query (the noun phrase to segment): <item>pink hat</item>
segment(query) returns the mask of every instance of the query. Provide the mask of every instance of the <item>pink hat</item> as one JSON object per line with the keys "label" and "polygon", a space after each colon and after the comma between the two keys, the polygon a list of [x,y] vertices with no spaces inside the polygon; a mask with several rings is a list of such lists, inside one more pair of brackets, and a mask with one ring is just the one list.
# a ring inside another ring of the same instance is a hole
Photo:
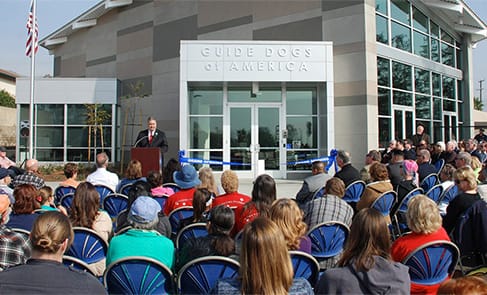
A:
{"label": "pink hat", "polygon": [[412,160],[405,160],[403,163],[405,172],[409,174],[413,172],[417,172],[418,170],[418,166],[416,162]]}

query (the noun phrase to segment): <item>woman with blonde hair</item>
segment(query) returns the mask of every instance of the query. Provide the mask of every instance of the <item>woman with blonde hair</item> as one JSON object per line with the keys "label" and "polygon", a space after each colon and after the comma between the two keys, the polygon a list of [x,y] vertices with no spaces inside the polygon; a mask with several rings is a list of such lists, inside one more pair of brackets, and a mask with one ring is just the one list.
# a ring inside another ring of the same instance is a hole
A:
{"label": "woman with blonde hair", "polygon": [[390,252],[390,238],[388,228],[385,220],[380,212],[372,208],[365,208],[358,212],[354,218],[351,227],[350,233],[346,242],[342,256],[338,263],[339,267],[327,269],[321,277],[315,289],[316,294],[409,294],[410,288],[410,280],[408,268],[400,263],[391,260]]}
{"label": "woman with blonde hair", "polygon": [[239,278],[219,280],[210,294],[313,294],[313,291],[308,281],[302,278],[293,279],[293,269],[290,257],[283,234],[276,224],[266,217],[258,217],[246,225],[243,232],[242,249],[240,260]]}
{"label": "woman with blonde hair", "polygon": [[477,201],[481,199],[480,195],[477,191],[477,180],[475,176],[474,171],[469,166],[460,168],[455,171],[454,176],[455,184],[457,185],[460,192],[449,204],[446,210],[446,214],[443,219],[443,226],[448,233],[452,231],[455,226],[457,222],[459,217],[465,212]]}
{"label": "woman with blonde hair", "polygon": [[106,294],[106,291],[97,279],[93,276],[85,272],[74,271],[62,264],[63,253],[70,247],[74,237],[73,231],[70,222],[66,216],[59,212],[51,211],[39,215],[34,224],[30,235],[30,239],[32,247],[32,258],[28,260],[26,264],[11,267],[4,271],[0,272],[0,288],[4,294]]}
{"label": "woman with blonde hair", "polygon": [[[438,208],[435,202],[430,199],[425,195],[417,195],[408,204],[408,209],[406,215],[408,226],[412,232],[397,239],[393,244],[391,250],[391,254],[394,261],[401,262],[416,249],[421,246],[432,241],[443,240],[450,241],[448,234],[442,226],[442,219]],[[440,284],[432,285],[428,286],[411,283],[411,294],[435,294]]]}
{"label": "woman with blonde hair", "polygon": [[286,241],[287,246],[289,250],[299,250],[311,254],[311,241],[307,235],[306,237],[307,227],[303,220],[303,213],[294,200],[288,199],[279,199],[274,202],[270,210],[269,215],[270,219],[280,228]]}
{"label": "woman with blonde hair", "polygon": [[201,188],[205,188],[209,190],[213,195],[214,196],[218,195],[218,187],[217,187],[213,173],[213,170],[209,167],[203,167],[199,169],[199,178],[201,182],[201,184],[197,187]]}

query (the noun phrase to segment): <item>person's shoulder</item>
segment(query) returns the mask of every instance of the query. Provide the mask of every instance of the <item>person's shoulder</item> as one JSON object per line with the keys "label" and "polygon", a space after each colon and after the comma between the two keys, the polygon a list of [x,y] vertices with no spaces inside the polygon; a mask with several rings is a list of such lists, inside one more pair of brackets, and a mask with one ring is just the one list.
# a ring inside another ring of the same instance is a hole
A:
{"label": "person's shoulder", "polygon": [[79,270],[72,267],[66,267],[69,275],[63,276],[63,280],[70,280],[74,283],[76,282],[78,286],[83,287],[87,294],[107,294],[107,292],[101,283],[92,275],[84,271]]}
{"label": "person's shoulder", "polygon": [[239,294],[241,285],[240,281],[236,279],[221,279],[223,280],[218,280],[213,290],[216,293],[210,292],[210,294]]}
{"label": "person's shoulder", "polygon": [[313,294],[313,290],[311,284],[310,286],[310,282],[303,278],[295,278],[289,291],[289,294],[295,295],[302,294]]}

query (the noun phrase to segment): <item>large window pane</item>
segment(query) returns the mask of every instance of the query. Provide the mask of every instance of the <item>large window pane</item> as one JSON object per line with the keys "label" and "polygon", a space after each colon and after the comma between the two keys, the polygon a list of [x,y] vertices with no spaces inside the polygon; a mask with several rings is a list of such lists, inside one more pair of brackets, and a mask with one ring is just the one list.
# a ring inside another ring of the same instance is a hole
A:
{"label": "large window pane", "polygon": [[393,73],[393,87],[396,88],[406,90],[412,90],[412,71],[411,66],[396,62],[392,61]]}
{"label": "large window pane", "polygon": [[442,118],[442,99],[440,98],[435,98],[437,97],[433,98],[433,119],[436,120],[441,120]]}
{"label": "large window pane", "polygon": [[264,84],[259,85],[259,92],[254,94],[252,92],[252,85],[249,83],[236,83],[233,85],[228,85],[228,101],[231,102],[281,102],[282,98],[281,92],[281,88],[279,86],[271,87],[267,86]]}
{"label": "large window pane", "polygon": [[36,158],[38,161],[42,161],[49,162],[58,161],[62,162],[63,160],[63,149],[50,149],[52,148],[46,149],[39,148],[37,149],[36,150]]}
{"label": "large window pane", "polygon": [[443,89],[443,97],[454,99],[456,98],[455,95],[455,79],[449,77],[443,76],[443,85],[442,83]]}
{"label": "large window pane", "polygon": [[441,30],[441,40],[448,43],[453,45],[454,43],[454,38],[449,34],[445,31],[443,30]]}
{"label": "large window pane", "polygon": [[415,71],[415,88],[416,92],[424,93],[425,94],[430,94],[430,72],[428,71],[416,68]]}
{"label": "large window pane", "polygon": [[[223,121],[222,117],[190,117],[190,136],[189,140],[191,149],[217,149],[222,148],[222,139]],[[209,135],[207,131],[210,131]]]}
{"label": "large window pane", "polygon": [[294,141],[295,142],[301,142],[300,148],[317,148],[317,122],[316,117],[287,117],[287,130],[288,132],[287,143],[292,145]]}
{"label": "large window pane", "polygon": [[382,88],[378,88],[378,109],[379,115],[390,115],[391,113],[391,103],[390,90],[388,89]]}
{"label": "large window pane", "polygon": [[71,104],[67,106],[68,125],[86,125],[87,113],[86,106],[82,104]]}
{"label": "large window pane", "polygon": [[430,29],[431,35],[437,38],[441,37],[440,36],[439,31],[439,26],[435,23],[432,21],[430,21]]}
{"label": "large window pane", "polygon": [[462,50],[460,49],[455,49],[456,55],[456,68],[458,69],[462,69],[463,67],[463,61]]}
{"label": "large window pane", "polygon": [[448,111],[455,112],[456,110],[456,105],[455,101],[446,99],[444,99],[443,102],[443,109],[444,111]]}
{"label": "large window pane", "polygon": [[391,45],[396,48],[411,52],[411,32],[410,28],[395,22],[391,22],[391,32],[392,36],[391,37],[392,43]]}
{"label": "large window pane", "polygon": [[316,106],[317,108],[317,94],[316,89],[312,88],[313,89],[293,89],[287,88],[286,98],[287,114],[296,115],[316,115],[317,111]]}
{"label": "large window pane", "polygon": [[408,1],[400,0],[391,0],[391,17],[396,20],[408,25],[410,24],[410,5]]}
{"label": "large window pane", "polygon": [[417,95],[416,94],[416,99],[415,103],[416,109],[416,118],[421,119],[430,119],[431,117],[431,100],[429,96]]}
{"label": "large window pane", "polygon": [[190,106],[190,114],[209,115],[214,114],[218,115],[223,113],[223,88],[208,88],[194,87],[190,87],[188,94],[188,98]]}
{"label": "large window pane", "polygon": [[37,112],[37,125],[64,125],[64,105],[60,104],[36,104]]}
{"label": "large window pane", "polygon": [[377,60],[377,67],[378,85],[385,86],[390,86],[390,63],[388,59],[386,59],[378,57]]}
{"label": "large window pane", "polygon": [[429,38],[427,35],[414,31],[413,36],[414,34],[414,53],[425,58],[429,58],[430,49],[429,48]]}
{"label": "large window pane", "polygon": [[393,103],[395,104],[409,106],[413,106],[413,102],[412,95],[413,94],[400,91],[393,91]]}
{"label": "large window pane", "polygon": [[413,22],[414,28],[423,32],[427,34],[428,32],[428,20],[425,14],[424,14],[417,9],[418,8],[413,7]]}
{"label": "large window pane", "polygon": [[376,15],[376,41],[386,44],[388,44],[388,23],[386,18],[379,15]]}
{"label": "large window pane", "polygon": [[440,62],[440,48],[439,41],[436,39],[431,38],[431,58],[433,61]]}
{"label": "large window pane", "polygon": [[383,148],[387,147],[388,144],[391,139],[391,119],[389,118],[379,118],[379,148]]}
{"label": "large window pane", "polygon": [[63,138],[64,140],[63,131],[63,127],[37,127],[36,132],[36,146],[39,147],[63,147]]}
{"label": "large window pane", "polygon": [[387,15],[387,0],[377,0],[375,1],[376,7],[376,11],[381,13]]}
{"label": "large window pane", "polygon": [[88,145],[88,127],[68,127],[67,132],[67,147],[87,147]]}
{"label": "large window pane", "polygon": [[432,79],[433,95],[437,96],[441,96],[441,78],[440,74],[434,73],[432,73]]}
{"label": "large window pane", "polygon": [[454,61],[455,57],[454,54],[454,50],[453,46],[449,45],[445,43],[441,43],[441,53],[442,63],[446,65],[453,66],[454,66]]}

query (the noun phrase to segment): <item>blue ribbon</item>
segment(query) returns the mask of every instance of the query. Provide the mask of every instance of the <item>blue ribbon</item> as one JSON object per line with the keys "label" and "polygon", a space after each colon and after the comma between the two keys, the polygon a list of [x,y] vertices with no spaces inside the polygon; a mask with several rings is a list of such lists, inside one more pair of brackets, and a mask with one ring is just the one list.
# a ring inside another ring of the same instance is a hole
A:
{"label": "blue ribbon", "polygon": [[184,157],[186,151],[182,150],[181,149],[178,153],[180,163],[201,164],[219,165],[223,165],[244,166],[248,166],[252,165],[250,163],[230,162],[221,161],[215,160],[209,160],[196,158],[192,158]]}
{"label": "blue ribbon", "polygon": [[337,163],[336,162],[336,158],[338,153],[336,149],[333,149],[330,151],[329,160],[326,167],[325,166],[325,171],[328,172],[331,166],[334,165],[335,171],[338,171]]}
{"label": "blue ribbon", "polygon": [[321,157],[323,158],[318,158],[305,160],[290,162],[285,163],[285,165],[292,165],[307,164],[311,164],[316,161],[319,161],[324,162],[329,160],[329,157]]}

